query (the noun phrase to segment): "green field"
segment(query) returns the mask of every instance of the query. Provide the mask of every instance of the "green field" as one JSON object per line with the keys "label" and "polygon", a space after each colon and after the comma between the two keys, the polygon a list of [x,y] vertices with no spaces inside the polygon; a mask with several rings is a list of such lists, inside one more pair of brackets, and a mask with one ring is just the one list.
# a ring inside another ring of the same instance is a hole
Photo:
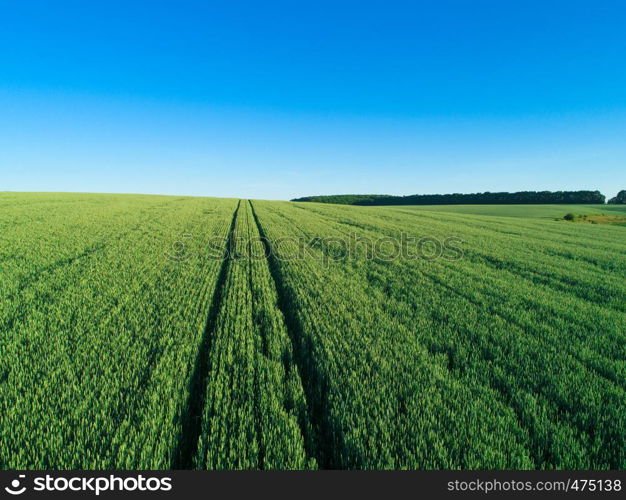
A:
{"label": "green field", "polygon": [[163,196],[0,193],[0,469],[157,469],[180,468],[237,469],[347,468],[352,469],[626,469],[626,227],[615,224],[584,224],[559,220],[566,214],[625,213],[615,206],[514,206],[358,207],[325,204]]}
{"label": "green field", "polygon": [[409,209],[439,212],[506,217],[537,218],[546,218],[550,219],[561,218],[568,213],[595,215],[615,215],[626,214],[626,205],[422,205],[418,206],[388,207],[390,208]]}

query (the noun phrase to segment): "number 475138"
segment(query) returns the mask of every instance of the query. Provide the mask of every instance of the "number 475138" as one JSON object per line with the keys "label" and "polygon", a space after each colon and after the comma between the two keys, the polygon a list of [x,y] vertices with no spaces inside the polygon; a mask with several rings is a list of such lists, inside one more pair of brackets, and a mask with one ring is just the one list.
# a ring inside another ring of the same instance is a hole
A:
{"label": "number 475138", "polygon": [[620,479],[610,480],[612,479],[575,479],[570,485],[570,489],[576,491],[604,491],[608,492],[615,491],[621,491],[622,487]]}

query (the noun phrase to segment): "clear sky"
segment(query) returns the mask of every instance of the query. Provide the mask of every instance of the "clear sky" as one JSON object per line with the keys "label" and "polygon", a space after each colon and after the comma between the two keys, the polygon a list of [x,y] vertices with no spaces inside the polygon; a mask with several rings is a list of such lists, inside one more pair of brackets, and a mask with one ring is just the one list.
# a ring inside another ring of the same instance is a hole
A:
{"label": "clear sky", "polygon": [[626,187],[626,1],[447,1],[236,1],[0,1],[0,191],[68,191],[158,193],[283,199],[312,194],[361,193],[405,194],[521,190],[598,189],[609,197]]}

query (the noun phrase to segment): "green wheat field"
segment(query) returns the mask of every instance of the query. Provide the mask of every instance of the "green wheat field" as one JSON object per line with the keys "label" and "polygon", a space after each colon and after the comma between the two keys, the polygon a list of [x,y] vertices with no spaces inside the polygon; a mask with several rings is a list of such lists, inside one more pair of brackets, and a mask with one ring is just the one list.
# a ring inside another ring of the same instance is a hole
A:
{"label": "green wheat field", "polygon": [[626,206],[473,206],[365,207],[230,199],[135,195],[0,193],[0,469],[626,469],[626,228],[623,223],[562,220],[567,213],[626,217]]}

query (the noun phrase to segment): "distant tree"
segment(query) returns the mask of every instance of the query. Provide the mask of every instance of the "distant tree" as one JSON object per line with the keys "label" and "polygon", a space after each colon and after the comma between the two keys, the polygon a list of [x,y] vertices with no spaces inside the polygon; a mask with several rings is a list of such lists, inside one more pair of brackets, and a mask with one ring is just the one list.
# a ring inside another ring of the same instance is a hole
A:
{"label": "distant tree", "polygon": [[612,198],[608,201],[608,204],[626,204],[626,190],[621,190],[617,195],[616,197]]}

